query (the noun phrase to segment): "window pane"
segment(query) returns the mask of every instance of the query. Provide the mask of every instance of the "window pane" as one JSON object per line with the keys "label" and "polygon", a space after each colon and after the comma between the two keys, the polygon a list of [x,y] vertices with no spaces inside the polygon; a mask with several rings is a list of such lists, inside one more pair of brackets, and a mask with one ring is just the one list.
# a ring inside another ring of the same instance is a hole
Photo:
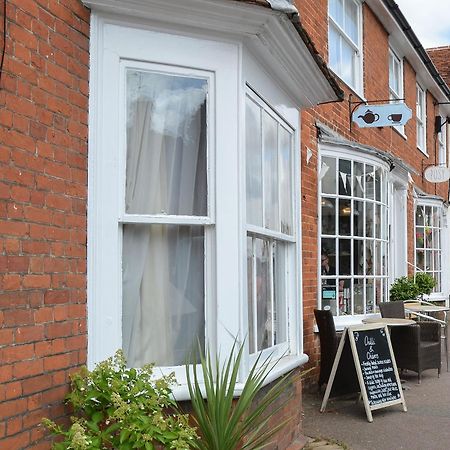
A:
{"label": "window pane", "polygon": [[355,62],[354,60],[355,56],[355,52],[353,48],[346,42],[342,38],[341,43],[342,55],[341,68],[340,75],[345,82],[352,86],[356,85],[355,84]]}
{"label": "window pane", "polygon": [[126,212],[132,214],[207,215],[207,148],[206,141],[207,118],[206,113],[207,81],[201,79],[131,70],[127,71],[127,150],[126,173]]}
{"label": "window pane", "polygon": [[358,8],[354,1],[350,0],[347,0],[345,4],[345,10],[344,29],[347,34],[356,45],[358,45]]}
{"label": "window pane", "polygon": [[324,276],[336,276],[336,243],[335,239],[323,238],[321,242],[321,274]]}
{"label": "window pane", "polygon": [[364,280],[362,279],[355,279],[354,282],[354,314],[364,314]]}
{"label": "window pane", "polygon": [[367,199],[374,199],[375,187],[375,176],[374,167],[370,165],[366,165],[366,173],[365,178],[366,182],[365,187],[366,185],[366,190],[365,194]]}
{"label": "window pane", "polygon": [[348,239],[339,239],[339,275],[350,275],[351,271],[351,246],[350,248],[351,241]]}
{"label": "window pane", "polygon": [[274,310],[273,314],[274,330],[274,334],[273,341],[274,345],[287,341],[287,325],[286,321],[287,315],[285,298],[286,300],[286,280],[287,266],[286,268],[287,249],[285,245],[279,242],[274,242],[273,261],[274,298]]}
{"label": "window pane", "polygon": [[253,242],[251,237],[247,237],[247,294],[248,316],[248,334],[249,350],[250,354],[255,353],[256,349],[255,341],[254,324],[254,317],[255,313],[254,308],[254,290],[256,287],[254,286],[253,253]]}
{"label": "window pane", "polygon": [[432,207],[428,206],[425,206],[424,210],[425,212],[425,218],[424,216],[425,222],[425,226],[431,226],[432,224]]}
{"label": "window pane", "polygon": [[424,248],[425,244],[424,235],[424,228],[422,227],[417,227],[416,230],[416,248]]}
{"label": "window pane", "polygon": [[366,281],[366,313],[371,313],[375,312],[375,291],[374,287],[375,283],[373,278],[367,278]]}
{"label": "window pane", "polygon": [[375,197],[376,201],[381,201],[381,170],[379,167],[375,172]]}
{"label": "window pane", "polygon": [[280,135],[280,194],[281,209],[280,213],[281,223],[281,232],[292,235],[293,234],[292,203],[292,167],[293,163],[292,158],[292,135],[287,130],[282,127],[279,127]]}
{"label": "window pane", "polygon": [[342,236],[349,236],[351,233],[351,218],[352,214],[351,207],[351,200],[347,199],[340,199],[339,202],[339,234]]}
{"label": "window pane", "polygon": [[416,225],[424,225],[424,211],[422,206],[417,206],[416,211]]}
{"label": "window pane", "polygon": [[366,236],[369,237],[373,237],[374,233],[374,204],[370,202],[366,202]]}
{"label": "window pane", "polygon": [[262,202],[262,150],[261,127],[261,108],[247,97],[246,106],[246,189],[247,211],[247,223],[259,226],[262,226],[263,222],[262,211],[263,213]]}
{"label": "window pane", "polygon": [[353,181],[354,179],[353,188],[354,196],[357,197],[363,197],[364,195],[364,164],[356,162],[354,164],[354,174]]}
{"label": "window pane", "polygon": [[352,180],[351,161],[341,159],[339,162],[339,195],[351,195],[352,191],[351,180]]}
{"label": "window pane", "polygon": [[264,111],[263,114],[263,124],[264,146],[263,159],[264,157],[264,197],[265,219],[265,228],[277,231],[280,230],[279,216],[278,177],[278,125],[276,121]]}
{"label": "window pane", "polygon": [[354,204],[353,217],[354,225],[353,232],[355,236],[359,236],[363,237],[364,235],[364,203],[361,201],[356,201],[355,199]]}
{"label": "window pane", "polygon": [[329,65],[338,75],[341,71],[341,67],[340,63],[341,57],[340,45],[341,39],[338,33],[334,27],[330,23],[329,30]]}
{"label": "window pane", "polygon": [[330,0],[329,5],[329,14],[342,28],[343,26],[343,0]]}
{"label": "window pane", "polygon": [[365,266],[366,274],[369,275],[373,275],[374,273],[374,254],[375,256],[374,247],[374,241],[372,240],[366,240],[365,259]]}
{"label": "window pane", "polygon": [[376,204],[375,207],[375,237],[377,238],[381,238],[381,225],[382,221],[381,212],[381,205]]}
{"label": "window pane", "polygon": [[336,194],[336,158],[324,157],[322,159],[321,173],[322,177],[321,180],[322,192],[329,194]]}
{"label": "window pane", "polygon": [[271,308],[271,286],[269,241],[254,238],[256,266],[256,274],[257,318],[257,350],[261,350],[271,346],[272,326],[270,314]]}
{"label": "window pane", "polygon": [[351,279],[339,279],[339,313],[342,315],[351,315],[351,306],[352,302],[351,295]]}
{"label": "window pane", "polygon": [[354,240],[354,254],[353,252],[354,258],[354,274],[357,275],[364,275],[364,241],[362,240]]}
{"label": "window pane", "polygon": [[123,279],[122,325],[123,347],[128,363],[132,367],[141,367],[145,364],[154,363],[158,366],[171,366],[184,364],[199,341],[203,348],[205,339],[204,288],[204,227],[197,227],[170,225],[123,225],[123,257],[122,261]]}
{"label": "window pane", "polygon": [[322,215],[322,234],[329,235],[334,235],[336,232],[336,228],[335,224],[336,220],[336,202],[334,198],[322,197],[321,203]]}

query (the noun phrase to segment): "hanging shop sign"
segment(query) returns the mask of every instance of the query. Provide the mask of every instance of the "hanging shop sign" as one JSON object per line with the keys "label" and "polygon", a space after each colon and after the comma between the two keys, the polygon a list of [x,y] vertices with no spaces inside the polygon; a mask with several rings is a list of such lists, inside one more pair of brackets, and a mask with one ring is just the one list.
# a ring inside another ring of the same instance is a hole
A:
{"label": "hanging shop sign", "polygon": [[356,108],[352,115],[352,121],[356,123],[360,128],[373,127],[401,126],[406,124],[412,116],[412,111],[405,103],[393,103],[392,104],[372,105],[368,105],[364,104]]}
{"label": "hanging shop sign", "polygon": [[450,168],[443,166],[430,166],[426,168],[424,172],[424,176],[426,180],[432,183],[439,183],[447,181],[450,179]]}

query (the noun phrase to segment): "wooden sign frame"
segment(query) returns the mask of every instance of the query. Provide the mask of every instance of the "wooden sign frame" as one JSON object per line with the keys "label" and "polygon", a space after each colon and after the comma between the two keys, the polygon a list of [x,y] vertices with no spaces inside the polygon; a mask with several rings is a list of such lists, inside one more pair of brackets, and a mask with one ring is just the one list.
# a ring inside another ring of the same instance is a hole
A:
{"label": "wooden sign frame", "polygon": [[[407,409],[399,376],[388,329],[386,325],[378,324],[367,324],[363,325],[356,325],[345,328],[340,340],[328,383],[326,389],[320,411],[324,413],[336,374],[347,337],[348,337],[358,378],[361,393],[368,422],[373,422],[372,411],[382,408],[398,404],[403,405],[403,411],[406,413]],[[359,357],[353,332],[373,330],[375,329],[384,329],[388,345],[389,351],[400,396],[400,398],[395,400],[384,402],[374,405],[370,405],[361,367],[361,363]]]}

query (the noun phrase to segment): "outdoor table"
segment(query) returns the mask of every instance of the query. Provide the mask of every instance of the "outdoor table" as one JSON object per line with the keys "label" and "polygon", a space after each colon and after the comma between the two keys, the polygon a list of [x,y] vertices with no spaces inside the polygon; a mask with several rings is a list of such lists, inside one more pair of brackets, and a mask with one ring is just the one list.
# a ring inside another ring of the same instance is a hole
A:
{"label": "outdoor table", "polygon": [[390,326],[404,326],[411,325],[416,323],[415,321],[410,319],[394,318],[366,318],[368,319],[363,319],[362,322],[366,324],[372,324],[376,323],[383,324]]}
{"label": "outdoor table", "polygon": [[[427,320],[435,321],[439,322],[444,329],[444,333],[443,338],[445,341],[445,351],[446,355],[447,371],[449,370],[448,342],[448,319],[447,315],[450,310],[450,307],[444,306],[440,306],[427,303],[411,302],[412,303],[405,302],[404,304],[406,313],[414,314],[419,317],[425,318]],[[438,319],[434,317],[430,316],[431,313],[443,312],[444,314],[445,320]]]}

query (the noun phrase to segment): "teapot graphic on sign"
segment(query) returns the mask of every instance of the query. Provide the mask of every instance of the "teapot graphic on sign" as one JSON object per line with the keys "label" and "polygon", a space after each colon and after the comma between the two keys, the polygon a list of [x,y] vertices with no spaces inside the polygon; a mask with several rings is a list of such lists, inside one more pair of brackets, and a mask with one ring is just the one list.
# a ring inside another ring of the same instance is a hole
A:
{"label": "teapot graphic on sign", "polygon": [[371,110],[367,110],[364,115],[359,115],[358,118],[360,118],[364,120],[367,124],[370,124],[379,120],[379,115],[375,113],[374,114]]}

